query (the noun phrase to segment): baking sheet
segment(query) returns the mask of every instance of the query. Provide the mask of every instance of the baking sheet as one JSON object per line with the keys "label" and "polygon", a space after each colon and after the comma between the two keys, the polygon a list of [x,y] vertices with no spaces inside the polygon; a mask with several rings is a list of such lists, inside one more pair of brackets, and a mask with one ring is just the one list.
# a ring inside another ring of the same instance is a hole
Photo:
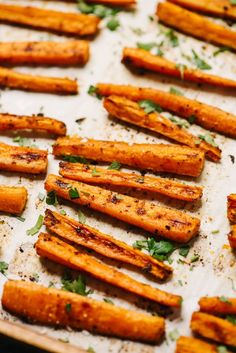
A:
{"label": "baking sheet", "polygon": [[[34,68],[20,67],[19,71],[45,75],[77,77],[80,87],[79,96],[65,97],[47,94],[29,93],[11,90],[1,90],[0,103],[0,111],[27,115],[40,113],[63,120],[67,124],[68,134],[77,134],[84,137],[132,142],[167,143],[167,141],[143,130],[109,119],[100,101],[86,94],[89,85],[98,82],[109,82],[121,84],[130,84],[160,88],[167,91],[172,87],[180,89],[187,97],[211,104],[230,112],[236,113],[235,93],[214,88],[200,87],[150,74],[140,75],[132,73],[120,63],[122,48],[126,46],[136,46],[137,42],[153,42],[160,43],[167,28],[158,25],[156,19],[152,22],[148,16],[154,14],[157,0],[138,0],[137,11],[129,13],[120,13],[118,16],[122,26],[114,32],[109,31],[102,22],[100,34],[91,42],[91,59],[85,68]],[[181,312],[170,315],[166,321],[166,340],[159,346],[152,346],[89,334],[88,332],[77,332],[70,330],[55,329],[34,325],[33,328],[41,333],[61,339],[84,348],[93,347],[96,353],[104,352],[121,353],[127,352],[148,353],[154,352],[165,353],[174,351],[175,342],[171,341],[169,334],[176,328],[181,335],[190,335],[189,323],[192,312],[198,308],[198,299],[204,295],[218,295],[235,296],[236,290],[235,257],[231,252],[227,240],[229,226],[226,216],[226,197],[229,193],[236,192],[236,171],[230,155],[236,156],[236,141],[216,134],[216,141],[223,150],[222,161],[218,164],[207,161],[204,172],[198,180],[183,178],[189,182],[204,185],[204,196],[201,204],[191,204],[181,203],[159,196],[139,193],[140,197],[154,199],[158,203],[180,208],[200,217],[202,222],[200,235],[194,242],[187,259],[198,253],[200,260],[190,265],[178,263],[179,256],[177,251],[172,255],[174,275],[170,281],[162,285],[150,281],[141,274],[122,266],[120,270],[139,280],[183,296],[184,300]],[[38,199],[39,192],[44,193],[43,178],[37,177],[19,176],[13,173],[0,173],[0,184],[23,185],[28,188],[29,198],[26,209],[22,216],[26,219],[23,223],[16,218],[0,214],[0,260],[10,264],[6,276],[0,275],[0,288],[8,278],[15,279],[33,279],[46,286],[52,281],[60,289],[63,268],[50,262],[40,260],[33,249],[37,236],[27,236],[25,231],[35,224],[39,214],[43,214],[48,205]],[[211,65],[213,73],[236,80],[236,67],[235,54],[226,52],[213,56],[216,47],[180,34],[178,34],[180,45],[174,49],[165,39],[164,56],[179,63],[187,63],[183,55],[191,55],[192,48]],[[85,208],[80,208],[86,216],[88,224],[131,245],[137,240],[145,239],[148,233],[99,213]],[[89,286],[95,290],[90,297],[99,299],[110,298],[118,305],[137,310],[154,312],[152,307],[143,301],[87,277]],[[38,31],[0,24],[0,41],[45,40],[63,40],[67,38]],[[23,5],[29,4],[42,7],[76,12],[76,5],[53,1],[1,1],[1,3],[19,3]],[[38,147],[48,149],[51,154],[52,139],[36,138],[20,133],[20,136],[28,136]],[[68,215],[77,218],[78,207],[62,203],[56,209],[66,211]],[[58,162],[50,153],[48,173],[58,173]],[[11,321],[21,321],[2,310],[1,317]],[[1,136],[1,141],[12,144],[13,134]],[[195,133],[207,132],[200,127],[192,126],[189,130]],[[87,118],[78,126],[75,120],[83,117]]]}

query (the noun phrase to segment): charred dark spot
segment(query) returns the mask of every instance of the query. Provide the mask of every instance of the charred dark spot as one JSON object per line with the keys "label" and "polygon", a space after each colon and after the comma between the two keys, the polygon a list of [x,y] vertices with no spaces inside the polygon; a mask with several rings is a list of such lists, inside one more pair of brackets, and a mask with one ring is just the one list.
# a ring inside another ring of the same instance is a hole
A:
{"label": "charred dark spot", "polygon": [[152,270],[152,266],[151,263],[147,263],[142,269],[142,270],[144,273],[148,273]]}
{"label": "charred dark spot", "polygon": [[165,228],[169,231],[171,228],[169,225],[166,225]]}
{"label": "charred dark spot", "polygon": [[26,160],[28,162],[40,160],[42,158],[43,158],[45,157],[37,153],[27,152],[25,153],[24,153],[12,155],[13,158],[21,160]]}
{"label": "charred dark spot", "polygon": [[60,180],[56,180],[55,184],[56,182],[56,186],[57,184],[60,188],[67,189],[68,187],[70,185]]}
{"label": "charred dark spot", "polygon": [[146,214],[146,212],[144,208],[138,208],[136,212],[137,212],[138,215],[142,215]]}

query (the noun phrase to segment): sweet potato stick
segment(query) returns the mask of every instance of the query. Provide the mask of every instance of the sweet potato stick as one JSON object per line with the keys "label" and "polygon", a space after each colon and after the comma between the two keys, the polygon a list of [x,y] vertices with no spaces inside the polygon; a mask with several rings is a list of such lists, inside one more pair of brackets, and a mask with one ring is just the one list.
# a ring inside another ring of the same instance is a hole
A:
{"label": "sweet potato stick", "polygon": [[228,321],[208,314],[199,312],[195,312],[192,316],[191,323],[191,328],[195,334],[197,334],[201,336],[226,345],[236,346],[236,325],[235,325]]}
{"label": "sweet potato stick", "polygon": [[95,333],[101,334],[134,340],[154,343],[160,340],[164,333],[165,327],[165,323],[163,318],[132,311],[103,302],[102,302],[69,292],[51,288],[47,288],[31,282],[19,281],[12,281],[5,282],[2,299],[2,304],[5,309],[14,314],[42,324],[46,324],[56,326],[70,327],[74,329],[83,329]]}
{"label": "sweet potato stick", "polygon": [[96,166],[96,175],[92,172],[94,167],[78,163],[74,163],[60,162],[60,174],[64,177],[82,182],[100,185],[112,185],[124,187],[130,187],[148,191],[155,192],[168,196],[172,198],[187,201],[195,201],[202,197],[202,187],[184,184],[179,182],[164,178],[160,178],[149,176],[141,176],[135,173],[127,173],[115,170],[110,170],[102,168]]}
{"label": "sweet potato stick", "polygon": [[143,88],[125,85],[101,84],[97,84],[96,89],[97,93],[104,96],[119,95],[135,101],[150,100],[159,105],[165,110],[170,111],[178,115],[187,119],[193,117],[195,123],[200,125],[207,129],[215,131],[229,136],[236,137],[236,116],[230,113],[228,113],[218,108],[202,103],[198,101],[189,99],[185,97],[176,95],[155,89],[149,88]]}
{"label": "sweet potato stick", "polygon": [[44,223],[49,230],[62,238],[79,245],[81,245],[109,258],[133,265],[141,270],[145,273],[148,273],[161,280],[166,279],[172,272],[172,268],[144,253],[108,235],[102,233],[95,229],[74,220],[68,217],[63,216],[56,212],[52,212],[48,208],[45,212],[45,216]]}
{"label": "sweet potato stick", "polygon": [[47,168],[47,151],[40,150],[35,148],[23,147],[14,146],[8,145],[4,143],[0,143],[0,170],[16,172],[20,172],[34,174],[41,174],[46,172]]}
{"label": "sweet potato stick", "polygon": [[232,225],[231,227],[231,231],[229,235],[228,234],[228,239],[231,247],[232,249],[236,249],[236,225]]}
{"label": "sweet potato stick", "polygon": [[[190,337],[184,337],[182,336],[177,340],[175,353],[218,353],[219,351],[217,346],[212,344],[210,344],[198,339]],[[230,353],[229,351],[226,352]]]}
{"label": "sweet potato stick", "polygon": [[206,14],[217,16],[219,17],[228,18],[232,20],[236,20],[236,8],[230,2],[230,0],[197,0],[199,1],[191,0],[167,0],[169,1],[176,4],[191,10],[199,12]]}
{"label": "sweet potato stick", "polygon": [[27,191],[25,187],[14,187],[10,186],[0,185],[0,211],[2,212],[6,212],[12,214],[21,214],[23,211],[25,207],[27,199],[27,195],[28,195]]}
{"label": "sweet potato stick", "polygon": [[77,81],[66,78],[61,78],[42,76],[36,76],[22,73],[9,69],[0,67],[0,86],[9,88],[36,92],[40,92],[56,94],[75,94],[78,92]]}
{"label": "sweet potato stick", "polygon": [[19,130],[23,130],[42,131],[51,134],[61,136],[66,136],[66,125],[62,122],[58,120],[41,116],[20,116],[0,113],[0,131],[5,131],[12,130],[14,131]]}
{"label": "sweet potato stick", "polygon": [[151,71],[157,73],[169,76],[183,80],[202,84],[207,84],[220,87],[236,89],[236,81],[213,75],[208,74],[196,69],[190,68],[181,65],[181,70],[177,64],[162,57],[157,55],[154,55],[147,51],[142,49],[136,48],[125,48],[123,51],[123,61],[129,65],[139,68]]}
{"label": "sweet potato stick", "polygon": [[232,194],[228,196],[227,201],[228,201],[227,204],[227,213],[229,221],[235,224],[236,222],[236,194]]}
{"label": "sweet potato stick", "polygon": [[147,114],[137,103],[127,99],[123,97],[115,96],[111,96],[104,99],[104,107],[109,113],[117,118],[129,123],[142,127],[155,132],[159,134],[163,135],[182,145],[186,145],[193,148],[199,148],[203,150],[208,158],[216,162],[220,160],[221,156],[221,151],[219,148],[212,145],[189,133],[186,129],[181,128],[169,119],[158,113],[153,113]]}
{"label": "sweet potato stick", "polygon": [[75,270],[84,271],[100,280],[139,296],[156,302],[160,304],[172,307],[181,307],[181,297],[176,295],[165,292],[137,281],[125,274],[97,260],[92,256],[51,235],[41,233],[35,245],[37,254],[44,257]]}
{"label": "sweet potato stick", "polygon": [[111,162],[115,160],[119,162],[136,168],[152,170],[162,172],[166,172],[197,177],[201,174],[204,164],[204,160],[205,154],[197,148],[191,148],[183,146],[162,144],[129,144],[124,142],[102,141],[90,139],[86,140],[78,137],[66,137],[64,138],[59,138],[55,143],[53,147],[53,154],[57,156],[70,155],[81,156],[98,161]]}
{"label": "sweet potato stick", "polygon": [[79,65],[85,65],[89,58],[89,45],[87,41],[78,40],[78,41],[55,42],[51,41],[33,42],[0,42],[0,62],[4,64],[5,62],[9,65],[48,65],[66,66]]}
{"label": "sweet potato stick", "polygon": [[236,32],[229,29],[223,26],[213,22],[202,16],[193,12],[186,10],[172,3],[165,2],[163,3],[159,3],[157,9],[157,14],[160,21],[166,25],[174,28],[180,31],[197,38],[217,45],[229,47],[236,50]]}
{"label": "sweet potato stick", "polygon": [[150,202],[119,194],[113,192],[102,188],[81,183],[53,175],[49,175],[45,182],[45,188],[48,192],[53,191],[59,196],[65,199],[70,200],[76,204],[85,205],[91,208],[109,215],[123,221],[142,228],[152,233],[161,235],[169,239],[179,242],[187,242],[198,233],[200,225],[200,220],[189,215],[182,211],[170,209],[170,208],[158,206]]}
{"label": "sweet potato stick", "polygon": [[96,3],[111,6],[130,6],[136,4],[136,0],[87,0],[88,3]]}
{"label": "sweet potato stick", "polygon": [[199,301],[200,311],[215,315],[225,315],[236,314],[236,298],[228,298],[228,297],[224,300],[219,297],[202,297]]}
{"label": "sweet potato stick", "polygon": [[29,7],[1,4],[0,5],[0,21],[8,23],[30,27],[37,29],[44,30],[51,32],[55,32],[68,35],[83,36],[93,35],[97,33],[100,20],[98,17],[92,15],[88,15],[77,13],[70,13],[51,10],[36,8],[38,7]]}

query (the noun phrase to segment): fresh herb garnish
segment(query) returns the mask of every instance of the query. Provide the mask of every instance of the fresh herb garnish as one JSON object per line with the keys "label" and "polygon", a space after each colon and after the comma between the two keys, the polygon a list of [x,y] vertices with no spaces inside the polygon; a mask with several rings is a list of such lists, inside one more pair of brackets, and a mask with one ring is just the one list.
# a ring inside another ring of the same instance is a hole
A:
{"label": "fresh herb garnish", "polygon": [[43,224],[44,218],[42,215],[39,215],[39,216],[35,225],[36,226],[34,226],[30,229],[28,229],[26,233],[28,234],[26,235],[30,235],[32,236],[38,233],[40,230]]}
{"label": "fresh herb garnish", "polygon": [[194,50],[192,50],[193,56],[193,61],[194,63],[199,69],[204,70],[210,70],[212,67],[202,59],[199,56]]}
{"label": "fresh herb garnish", "polygon": [[149,114],[153,112],[157,112],[161,113],[163,111],[161,107],[157,104],[150,100],[142,100],[138,102],[139,106],[144,110],[146,114]]}
{"label": "fresh herb garnish", "polygon": [[61,210],[60,213],[61,215],[65,216],[66,215],[66,211],[65,210]]}
{"label": "fresh herb garnish", "polygon": [[44,194],[40,192],[38,195],[38,199],[41,201],[44,201],[45,197],[45,195]]}
{"label": "fresh herb garnish", "polygon": [[231,48],[227,47],[222,47],[218,49],[213,53],[214,58],[215,57],[221,53],[225,52],[226,51],[231,51]]}
{"label": "fresh herb garnish", "polygon": [[94,167],[92,171],[92,176],[94,177],[98,177],[102,174],[101,173],[97,171],[96,167]]}
{"label": "fresh herb garnish", "polygon": [[98,88],[96,86],[90,85],[87,92],[88,94],[99,99],[102,99],[102,94],[101,96],[98,92]]}
{"label": "fresh herb garnish", "polygon": [[236,5],[236,0],[230,0],[230,2],[232,5]]}
{"label": "fresh herb garnish", "polygon": [[8,269],[8,265],[9,266],[6,262],[2,261],[0,261],[0,273],[5,274],[5,273]]}
{"label": "fresh herb garnish", "polygon": [[79,294],[83,296],[87,296],[93,292],[91,289],[87,290],[86,287],[86,282],[85,277],[84,277],[81,275],[79,275],[77,279],[75,279],[63,278],[61,282],[62,282],[62,289],[73,293]]}
{"label": "fresh herb garnish", "polygon": [[149,238],[149,239],[142,241],[137,241],[133,244],[133,248],[134,247],[141,250],[147,250],[151,256],[162,261],[167,260],[168,258],[172,253],[175,249],[174,245],[171,242],[162,240],[158,241],[153,238]]}
{"label": "fresh herb garnish", "polygon": [[69,191],[69,195],[71,199],[75,199],[80,198],[80,195],[77,189],[75,188],[71,188]]}
{"label": "fresh herb garnish", "polygon": [[169,337],[171,341],[175,341],[180,337],[180,333],[179,333],[178,329],[174,329],[173,331],[169,332]]}
{"label": "fresh herb garnish", "polygon": [[21,216],[17,216],[16,219],[22,222],[24,222],[26,219],[25,218]]}
{"label": "fresh herb garnish", "polygon": [[205,135],[198,135],[199,139],[200,139],[206,142],[214,147],[218,147],[218,146],[214,140],[213,136],[211,134],[207,134]]}
{"label": "fresh herb garnish", "polygon": [[184,256],[182,257],[187,257],[190,250],[190,248],[187,244],[186,246],[181,246],[183,247],[179,248],[179,255]]}
{"label": "fresh herb garnish", "polygon": [[137,47],[144,50],[149,51],[155,47],[156,47],[156,43],[154,42],[144,43],[138,42],[137,45]]}
{"label": "fresh herb garnish", "polygon": [[80,11],[81,12],[85,14],[93,14],[101,18],[103,18],[116,15],[117,13],[121,11],[121,9],[117,8],[110,8],[110,7],[99,4],[88,4],[84,1],[83,0],[79,0],[78,3],[78,8]]}
{"label": "fresh herb garnish", "polygon": [[79,156],[75,156],[65,155],[64,157],[63,155],[63,160],[71,163],[77,163],[88,164],[88,161],[83,157]]}
{"label": "fresh herb garnish", "polygon": [[236,316],[234,315],[227,315],[226,317],[227,321],[231,322],[232,324],[236,325]]}
{"label": "fresh herb garnish", "polygon": [[120,28],[120,23],[118,19],[116,17],[112,17],[107,23],[106,26],[110,31],[115,31],[119,26]]}
{"label": "fresh herb garnish", "polygon": [[217,352],[220,353],[228,353],[228,351],[226,347],[224,346],[218,346],[217,348]]}
{"label": "fresh herb garnish", "polygon": [[224,303],[231,305],[232,305],[232,304],[229,299],[230,298],[224,297],[226,296],[222,296],[218,298],[220,299],[219,300]]}
{"label": "fresh herb garnish", "polygon": [[71,303],[68,303],[65,305],[65,309],[66,313],[70,313],[72,308],[72,307]]}
{"label": "fresh herb garnish", "polygon": [[188,121],[184,119],[179,118],[175,116],[172,116],[168,117],[169,120],[177,125],[177,126],[185,128],[189,128],[190,125]]}
{"label": "fresh herb garnish", "polygon": [[53,190],[47,193],[46,202],[49,205],[54,205],[54,206],[58,205],[58,201],[57,199],[56,192]]}
{"label": "fresh herb garnish", "polygon": [[171,29],[169,31],[165,32],[165,36],[167,37],[169,41],[172,46],[172,47],[176,47],[179,46],[179,40],[175,32]]}
{"label": "fresh herb garnish", "polygon": [[198,261],[200,257],[199,255],[195,255],[190,259],[190,263],[193,263]]}
{"label": "fresh herb garnish", "polygon": [[80,210],[78,210],[78,218],[80,223],[85,224],[86,222],[86,217],[82,211]]}
{"label": "fresh herb garnish", "polygon": [[89,346],[87,350],[88,353],[96,353],[94,349],[92,348],[94,347]]}
{"label": "fresh herb garnish", "polygon": [[120,170],[122,166],[121,163],[117,162],[118,161],[113,161],[107,169],[110,170],[118,170],[119,171]]}
{"label": "fresh herb garnish", "polygon": [[180,96],[184,96],[184,94],[179,90],[173,87],[170,87],[169,92],[169,93],[174,94]]}
{"label": "fresh herb garnish", "polygon": [[109,304],[114,305],[114,303],[111,299],[107,298],[104,298],[103,301]]}
{"label": "fresh herb garnish", "polygon": [[18,136],[14,138],[13,137],[13,142],[19,143],[18,144],[19,146],[24,147],[37,147],[36,145],[32,144],[30,139],[23,137]]}
{"label": "fresh herb garnish", "polygon": [[188,121],[190,124],[194,124],[196,120],[196,116],[195,115],[191,115],[188,119]]}

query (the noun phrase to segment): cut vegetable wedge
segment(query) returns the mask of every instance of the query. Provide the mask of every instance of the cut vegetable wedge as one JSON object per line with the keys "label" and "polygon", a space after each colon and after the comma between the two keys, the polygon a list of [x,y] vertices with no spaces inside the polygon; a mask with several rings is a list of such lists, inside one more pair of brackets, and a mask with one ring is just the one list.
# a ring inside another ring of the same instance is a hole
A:
{"label": "cut vegetable wedge", "polygon": [[202,297],[199,302],[200,310],[207,313],[215,315],[225,315],[236,314],[236,298],[230,298],[226,297],[222,296],[224,297]]}
{"label": "cut vegetable wedge", "polygon": [[102,188],[81,183],[53,175],[48,175],[48,176],[45,182],[45,188],[48,192],[53,191],[59,196],[65,199],[70,200],[76,204],[85,205],[91,208],[109,215],[113,217],[144,229],[148,231],[178,242],[187,242],[192,238],[197,235],[200,225],[200,220],[189,215],[182,211],[172,209],[165,207],[158,206],[150,202],[119,194]]}
{"label": "cut vegetable wedge", "polygon": [[[177,340],[175,353],[219,353],[218,346],[204,342],[204,341],[195,338],[189,337],[184,337],[182,336]],[[228,350],[227,353],[231,353]]]}
{"label": "cut vegetable wedge", "polygon": [[66,136],[66,125],[62,122],[58,120],[41,116],[22,116],[7,114],[0,113],[0,131],[6,131],[10,130],[14,131],[19,130],[23,130],[42,131],[51,134],[61,136]]}
{"label": "cut vegetable wedge", "polygon": [[34,174],[38,174],[45,173],[47,169],[47,151],[40,150],[35,148],[13,146],[2,143],[0,143],[0,170],[8,171],[19,172]]}
{"label": "cut vegetable wedge", "polygon": [[229,238],[230,245],[232,249],[236,249],[236,225],[232,225],[231,227],[231,231],[229,235],[228,236],[228,240]]}
{"label": "cut vegetable wedge", "polygon": [[131,100],[138,101],[145,100],[149,100],[161,106],[164,110],[172,112],[180,116],[191,120],[209,130],[216,131],[229,136],[236,137],[236,116],[230,113],[228,113],[218,108],[181,96],[176,95],[155,89],[151,88],[144,88],[127,85],[117,85],[101,83],[96,85],[96,93],[103,96],[109,96],[114,95],[123,96]]}
{"label": "cut vegetable wedge", "polygon": [[160,340],[164,334],[165,324],[162,318],[124,309],[113,305],[68,292],[51,288],[47,288],[31,282],[19,281],[7,281],[4,287],[2,302],[4,308],[14,314],[38,323],[54,326],[72,327],[73,329],[86,330],[90,332],[134,340],[154,343]]}
{"label": "cut vegetable wedge", "polygon": [[63,241],[58,238],[48,234],[41,233],[35,245],[37,254],[44,257],[75,270],[83,271],[100,280],[146,299],[151,300],[162,305],[173,307],[181,307],[181,297],[173,294],[168,293],[137,281],[125,274],[99,261],[91,255],[84,252],[78,248],[76,248]]}
{"label": "cut vegetable wedge", "polygon": [[77,13],[70,13],[38,8],[36,7],[28,7],[5,4],[0,4],[0,21],[35,28],[35,29],[46,30],[50,32],[55,32],[63,34],[79,36],[84,36],[93,35],[98,32],[98,25],[101,20],[97,17],[92,15],[88,15]]}
{"label": "cut vegetable wedge", "polygon": [[212,145],[193,135],[185,129],[179,127],[177,124],[179,124],[179,120],[173,117],[173,122],[169,119],[165,117],[161,114],[155,112],[147,114],[137,103],[123,97],[115,96],[111,96],[104,99],[104,106],[107,111],[112,115],[121,120],[147,129],[155,132],[169,138],[178,143],[184,145],[194,148],[199,148],[203,150],[208,158],[216,162],[220,160],[221,156],[221,150],[217,147]]}
{"label": "cut vegetable wedge", "polygon": [[25,187],[19,187],[0,185],[0,211],[2,212],[6,212],[12,214],[21,214],[23,211],[25,207],[27,200],[27,195],[28,195],[27,191]]}
{"label": "cut vegetable wedge", "polygon": [[229,221],[235,224],[236,222],[236,194],[232,194],[228,196],[227,201],[228,201],[227,204],[227,213]]}
{"label": "cut vegetable wedge", "polygon": [[125,48],[123,51],[123,61],[128,64],[135,67],[151,71],[157,73],[169,76],[180,79],[186,81],[191,81],[195,83],[206,84],[225,88],[229,88],[236,89],[236,81],[229,79],[213,75],[208,74],[199,70],[187,67],[184,65],[179,65],[160,56],[152,54],[146,50],[141,49],[137,48]]}
{"label": "cut vegetable wedge", "polygon": [[64,177],[82,182],[100,185],[112,185],[124,187],[130,187],[162,194],[172,198],[187,201],[196,201],[202,197],[202,187],[180,183],[176,181],[164,178],[159,178],[151,176],[142,176],[136,173],[128,173],[110,169],[106,169],[96,166],[96,176],[93,172],[94,168],[95,167],[78,163],[74,163],[60,162],[60,174]]}
{"label": "cut vegetable wedge", "polygon": [[63,216],[56,212],[52,212],[48,208],[45,212],[45,216],[44,223],[49,230],[62,238],[78,245],[81,245],[94,251],[104,256],[126,263],[130,264],[140,269],[144,272],[152,275],[157,278],[162,280],[167,278],[172,272],[172,268],[144,253],[108,235],[104,234],[93,228],[65,216]]}
{"label": "cut vegetable wedge", "polygon": [[158,3],[157,11],[157,15],[160,21],[166,25],[174,28],[184,33],[211,43],[222,46],[225,46],[236,50],[236,31],[231,30],[208,19],[200,15],[182,8],[182,7],[176,5],[168,2]]}
{"label": "cut vegetable wedge", "polygon": [[104,141],[89,139],[84,139],[77,137],[66,137],[64,138],[59,138],[55,143],[53,147],[53,154],[56,156],[72,155],[73,156],[81,156],[98,161],[111,162],[115,160],[123,164],[142,169],[148,169],[161,172],[166,172],[197,177],[201,174],[204,165],[205,153],[196,148],[191,148],[183,146],[162,144],[129,144],[124,142]]}

